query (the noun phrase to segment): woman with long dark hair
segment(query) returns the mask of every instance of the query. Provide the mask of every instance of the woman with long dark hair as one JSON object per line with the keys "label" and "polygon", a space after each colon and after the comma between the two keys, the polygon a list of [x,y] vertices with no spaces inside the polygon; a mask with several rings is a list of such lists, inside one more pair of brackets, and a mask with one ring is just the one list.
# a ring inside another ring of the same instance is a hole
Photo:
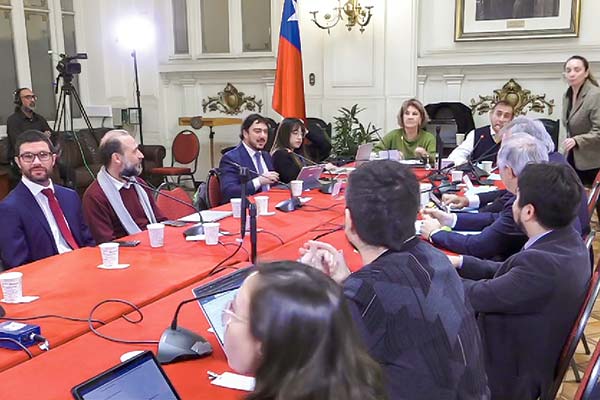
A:
{"label": "woman with long dark hair", "polygon": [[584,185],[590,185],[593,181],[600,168],[600,89],[596,80],[592,75],[588,61],[583,56],[573,55],[564,63],[564,76],[568,82],[569,87],[563,98],[563,120],[567,133],[567,138],[563,141],[563,146],[570,164],[574,167]]}
{"label": "woman with long dark hair", "polygon": [[320,271],[300,263],[289,261],[283,261],[260,265],[245,281],[230,307],[225,310],[224,321],[226,326],[224,347],[230,366],[239,373],[256,375],[256,389],[246,398],[252,400],[264,399],[309,400],[370,400],[385,398],[380,366],[367,354],[354,327],[352,319],[340,286]]}
{"label": "woman with long dark hair", "polygon": [[302,145],[307,131],[302,120],[295,118],[286,118],[279,124],[271,153],[275,171],[279,173],[279,180],[285,183],[288,183],[296,178],[303,166],[307,165],[306,156]]}

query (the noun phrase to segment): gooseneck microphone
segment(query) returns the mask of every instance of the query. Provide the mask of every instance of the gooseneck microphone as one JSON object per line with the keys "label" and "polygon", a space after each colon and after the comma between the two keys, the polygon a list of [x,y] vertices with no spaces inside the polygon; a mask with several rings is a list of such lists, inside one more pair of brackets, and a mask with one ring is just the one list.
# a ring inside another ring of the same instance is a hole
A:
{"label": "gooseneck microphone", "polygon": [[195,297],[183,301],[179,303],[170,326],[165,329],[161,336],[158,346],[157,359],[162,364],[166,364],[186,360],[199,358],[212,353],[213,349],[209,342],[203,337],[185,328],[178,326],[177,320],[179,312],[182,306],[188,303],[198,300],[203,297]]}
{"label": "gooseneck microphone", "polygon": [[193,236],[205,234],[204,233],[203,225],[204,223],[203,217],[200,210],[197,209],[192,205],[184,201],[173,196],[163,192],[151,186],[146,184],[139,181],[134,177],[125,175],[121,175],[121,177],[131,184],[135,184],[152,191],[152,192],[163,196],[180,204],[182,204],[194,210],[198,214],[199,218],[199,224],[186,229],[183,233],[184,236]]}

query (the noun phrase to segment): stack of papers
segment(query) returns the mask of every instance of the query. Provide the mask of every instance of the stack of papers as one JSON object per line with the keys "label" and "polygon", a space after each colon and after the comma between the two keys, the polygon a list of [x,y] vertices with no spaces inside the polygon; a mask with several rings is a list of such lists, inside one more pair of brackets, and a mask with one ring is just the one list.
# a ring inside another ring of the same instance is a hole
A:
{"label": "stack of papers", "polygon": [[[222,211],[206,210],[201,211],[204,222],[216,222],[222,219],[232,215],[232,211]],[[186,222],[200,222],[200,219],[198,213],[194,213],[184,217],[180,218],[179,221]]]}

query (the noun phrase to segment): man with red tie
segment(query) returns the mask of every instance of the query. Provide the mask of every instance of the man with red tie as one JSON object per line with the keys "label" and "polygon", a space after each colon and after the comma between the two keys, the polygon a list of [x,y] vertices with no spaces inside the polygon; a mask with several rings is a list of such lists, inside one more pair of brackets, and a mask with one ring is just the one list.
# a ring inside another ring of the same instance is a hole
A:
{"label": "man with red tie", "polygon": [[43,132],[30,130],[20,134],[15,147],[15,163],[21,168],[22,180],[0,204],[0,256],[5,268],[11,268],[57,254],[61,254],[85,246],[94,246],[95,243],[83,218],[81,203],[76,191],[54,184],[49,177],[56,160],[56,156],[51,142]]}

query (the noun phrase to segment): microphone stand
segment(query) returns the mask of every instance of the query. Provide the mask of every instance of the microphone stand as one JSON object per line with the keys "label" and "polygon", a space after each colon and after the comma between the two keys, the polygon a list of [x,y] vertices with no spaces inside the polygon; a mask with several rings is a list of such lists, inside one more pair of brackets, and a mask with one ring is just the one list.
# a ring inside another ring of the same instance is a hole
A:
{"label": "microphone stand", "polygon": [[438,154],[438,159],[437,168],[435,173],[430,175],[429,178],[432,181],[442,181],[447,180],[447,176],[442,171],[442,165],[443,143],[440,133],[441,132],[441,128],[440,124],[435,126],[436,134],[436,150]]}
{"label": "microphone stand", "polygon": [[251,262],[255,264],[257,252],[257,231],[256,218],[257,212],[255,203],[248,201],[246,184],[250,181],[250,171],[247,167],[239,166],[239,173],[241,185],[241,209],[240,211],[241,215],[240,230],[241,240],[243,240],[245,236],[246,226],[247,208],[249,210],[250,218],[250,231],[251,253]]}
{"label": "microphone stand", "polygon": [[166,193],[162,192],[155,188],[139,181],[133,177],[127,176],[120,176],[127,181],[132,184],[138,185],[155,193],[163,196],[180,204],[186,205],[191,208],[198,213],[199,219],[199,225],[193,226],[190,228],[186,229],[183,233],[184,236],[192,236],[204,234],[204,230],[203,227],[204,221],[200,210],[197,209],[190,204]]}

